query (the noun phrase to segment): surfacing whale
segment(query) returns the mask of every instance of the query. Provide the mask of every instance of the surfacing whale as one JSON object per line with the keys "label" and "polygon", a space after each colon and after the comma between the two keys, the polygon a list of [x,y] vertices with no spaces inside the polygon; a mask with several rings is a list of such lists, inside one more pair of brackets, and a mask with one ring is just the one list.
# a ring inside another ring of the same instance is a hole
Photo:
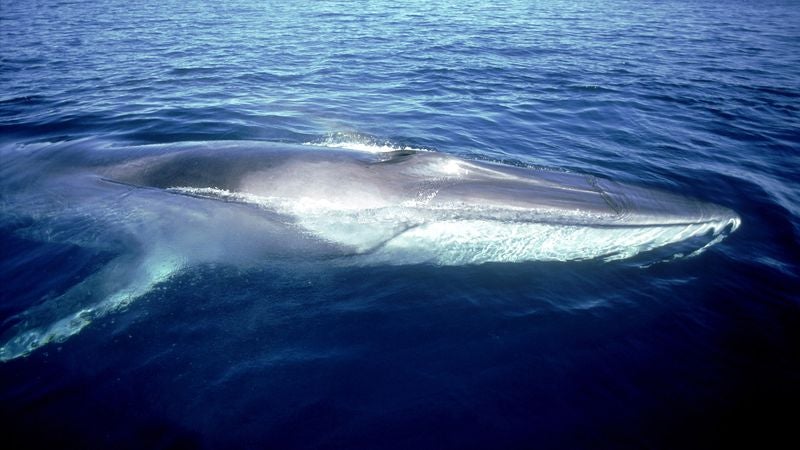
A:
{"label": "surfacing whale", "polygon": [[318,260],[333,264],[417,264],[452,265],[527,261],[616,260],[690,241],[697,254],[739,227],[741,218],[730,209],[677,195],[624,184],[584,174],[517,167],[462,159],[438,152],[402,151],[375,153],[301,145],[240,141],[195,142],[123,147],[81,141],[2,148],[0,223],[26,239],[66,243],[107,251],[115,257],[56,298],[39,303],[5,321],[0,342],[0,361],[25,355],[47,343],[67,339],[97,318],[123,307],[187,266],[206,263],[255,265],[268,260],[285,259]]}

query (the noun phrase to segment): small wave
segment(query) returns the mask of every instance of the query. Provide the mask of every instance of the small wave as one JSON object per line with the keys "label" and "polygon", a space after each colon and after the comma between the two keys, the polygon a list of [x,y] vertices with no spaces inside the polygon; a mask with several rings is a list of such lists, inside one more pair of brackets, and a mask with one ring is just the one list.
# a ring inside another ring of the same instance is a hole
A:
{"label": "small wave", "polygon": [[341,148],[371,153],[383,153],[396,151],[400,150],[405,151],[425,151],[430,152],[435,150],[432,149],[401,144],[390,140],[376,137],[368,134],[355,132],[334,132],[312,141],[304,142],[304,145],[309,145],[333,148]]}
{"label": "small wave", "polygon": [[203,198],[235,202],[259,204],[261,203],[261,197],[251,194],[230,191],[226,189],[222,189],[214,187],[200,188],[178,186],[165,189],[169,192]]}
{"label": "small wave", "polygon": [[[94,296],[111,279],[120,279],[130,277],[124,287],[73,313],[49,323],[30,326],[30,316],[9,333],[14,335],[0,344],[0,362],[5,362],[24,356],[45,345],[53,342],[60,343],[77,334],[94,321],[112,313],[123,309],[152,290],[157,284],[167,281],[173,274],[186,267],[186,259],[180,256],[170,253],[168,249],[156,249],[142,259],[126,260],[122,257],[104,269],[84,280],[58,299],[44,304],[38,313],[45,315],[52,312],[57,314],[61,309],[67,307],[77,299]],[[52,311],[41,311],[48,308]]]}

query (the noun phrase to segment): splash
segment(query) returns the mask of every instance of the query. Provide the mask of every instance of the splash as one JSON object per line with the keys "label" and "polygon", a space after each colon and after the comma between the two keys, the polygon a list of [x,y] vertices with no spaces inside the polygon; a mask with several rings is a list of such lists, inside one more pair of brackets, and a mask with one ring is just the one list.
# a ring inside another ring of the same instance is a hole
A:
{"label": "splash", "polygon": [[433,151],[430,149],[426,148],[400,144],[387,139],[379,138],[368,134],[355,132],[334,132],[328,134],[321,138],[316,140],[304,143],[304,145],[309,145],[321,147],[338,148],[353,150],[369,153],[385,153],[397,151]]}
{"label": "splash", "polygon": [[[110,278],[131,277],[125,286],[94,303],[52,323],[23,329],[0,346],[0,363],[26,355],[47,344],[63,342],[72,336],[77,334],[94,321],[114,312],[125,309],[130,304],[150,291],[158,284],[166,281],[175,273],[185,267],[185,261],[182,257],[169,253],[164,247],[148,254],[146,258],[140,261],[117,261],[109,265],[106,270],[85,280],[74,287],[60,299],[60,303],[67,304],[73,299],[93,296],[92,292],[97,289],[104,279]],[[126,270],[119,270],[122,266]],[[25,328],[25,321],[21,325]]]}

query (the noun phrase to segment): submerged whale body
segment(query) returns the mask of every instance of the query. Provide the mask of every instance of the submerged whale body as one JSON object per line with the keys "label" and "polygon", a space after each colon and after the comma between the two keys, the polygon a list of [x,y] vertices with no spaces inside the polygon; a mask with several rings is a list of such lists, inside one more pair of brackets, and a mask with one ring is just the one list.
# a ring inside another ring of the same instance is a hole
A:
{"label": "submerged whale body", "polygon": [[22,356],[47,343],[66,339],[100,316],[123,307],[188,265],[215,262],[245,265],[278,259],[324,260],[332,264],[420,264],[450,265],[525,261],[616,260],[690,241],[698,253],[739,227],[739,216],[727,208],[680,196],[575,173],[524,168],[461,159],[437,152],[400,151],[373,153],[299,145],[252,142],[215,142],[115,147],[79,142],[2,149],[0,221],[26,239],[66,242],[116,254],[106,265],[55,298],[31,307],[6,322],[0,345],[0,361]]}

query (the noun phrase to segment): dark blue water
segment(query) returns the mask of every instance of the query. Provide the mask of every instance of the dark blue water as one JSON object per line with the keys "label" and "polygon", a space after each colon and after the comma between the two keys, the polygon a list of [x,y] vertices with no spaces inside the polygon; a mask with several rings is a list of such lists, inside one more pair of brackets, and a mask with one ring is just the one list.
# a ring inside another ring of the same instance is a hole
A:
{"label": "dark blue water", "polygon": [[[0,365],[0,427],[4,441],[21,448],[702,448],[732,444],[767,446],[792,436],[800,390],[800,4],[792,1],[675,1],[345,2],[258,2],[104,1],[90,2],[0,0],[0,145],[33,152],[57,142],[89,139],[128,145],[190,141],[253,140],[387,148],[421,148],[477,159],[579,171],[704,199],[734,209],[742,218],[741,229],[699,256],[644,267],[623,261],[537,262],[442,267],[436,265],[341,267],[310,259],[289,264],[272,261],[246,265],[204,264],[176,273],[124,309],[98,319],[76,335]],[[37,217],[13,214],[21,206],[0,197],[3,214],[0,232],[0,332],[12,328],[26,309],[50,302],[113,259],[113,243],[59,239],[58,233],[29,233]]]}

